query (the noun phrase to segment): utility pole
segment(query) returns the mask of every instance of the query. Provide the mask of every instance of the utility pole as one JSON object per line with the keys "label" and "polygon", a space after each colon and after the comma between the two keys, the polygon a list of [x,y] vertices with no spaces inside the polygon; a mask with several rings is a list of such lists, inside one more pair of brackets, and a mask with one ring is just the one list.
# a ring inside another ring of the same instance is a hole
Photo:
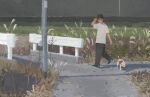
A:
{"label": "utility pole", "polygon": [[42,38],[43,53],[42,56],[42,63],[41,66],[42,64],[42,69],[45,77],[47,77],[48,67],[48,51],[47,36],[47,16],[48,2],[47,0],[42,0],[42,9],[41,20],[41,24]]}
{"label": "utility pole", "polygon": [[121,1],[119,0],[118,4],[119,2],[119,7],[118,5],[119,9],[118,7],[119,11],[118,9],[119,13],[118,11],[119,15],[120,18],[121,14]]}

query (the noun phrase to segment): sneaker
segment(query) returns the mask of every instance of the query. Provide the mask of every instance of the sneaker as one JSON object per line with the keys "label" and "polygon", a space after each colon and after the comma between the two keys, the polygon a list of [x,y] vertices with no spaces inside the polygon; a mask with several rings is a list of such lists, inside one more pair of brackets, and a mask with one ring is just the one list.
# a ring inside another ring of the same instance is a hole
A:
{"label": "sneaker", "polygon": [[109,64],[114,61],[113,60],[111,57],[108,61],[108,65]]}
{"label": "sneaker", "polygon": [[97,68],[100,68],[100,65],[94,64],[95,65],[91,65]]}

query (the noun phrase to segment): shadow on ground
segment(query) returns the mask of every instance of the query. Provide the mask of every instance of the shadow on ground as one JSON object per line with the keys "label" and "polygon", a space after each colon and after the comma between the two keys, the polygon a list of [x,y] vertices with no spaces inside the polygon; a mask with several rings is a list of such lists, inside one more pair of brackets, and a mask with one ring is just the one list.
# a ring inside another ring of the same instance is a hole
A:
{"label": "shadow on ground", "polygon": [[[128,72],[131,72],[137,70],[150,70],[150,63],[146,63],[148,64],[128,64],[126,70],[124,71]],[[117,66],[113,64],[114,65],[106,65],[103,67],[101,67],[106,69],[109,68],[115,68]]]}

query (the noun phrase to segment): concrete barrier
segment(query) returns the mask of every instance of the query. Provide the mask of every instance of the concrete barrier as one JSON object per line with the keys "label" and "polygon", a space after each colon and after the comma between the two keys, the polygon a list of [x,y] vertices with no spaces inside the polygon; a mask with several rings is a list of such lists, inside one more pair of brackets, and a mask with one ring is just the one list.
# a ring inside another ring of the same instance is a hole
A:
{"label": "concrete barrier", "polygon": [[[75,49],[75,56],[78,57],[79,55],[79,49],[82,48],[83,48],[83,46],[84,40],[81,38],[75,38],[67,37],[53,36],[48,36],[48,44],[51,45],[55,45],[59,46],[59,54],[61,54],[61,55],[65,53],[63,53],[63,49],[64,45],[66,47],[74,47]],[[40,46],[42,46],[42,36],[39,34],[35,34],[33,33],[29,35],[29,42],[33,44],[33,46],[32,50],[34,51],[38,50],[37,49],[38,44]]]}
{"label": "concrete barrier", "polygon": [[13,54],[12,50],[15,46],[16,41],[16,37],[15,34],[7,33],[0,33],[0,44],[8,46],[7,47],[7,51],[8,53],[7,58],[10,60],[12,60],[12,54]]}

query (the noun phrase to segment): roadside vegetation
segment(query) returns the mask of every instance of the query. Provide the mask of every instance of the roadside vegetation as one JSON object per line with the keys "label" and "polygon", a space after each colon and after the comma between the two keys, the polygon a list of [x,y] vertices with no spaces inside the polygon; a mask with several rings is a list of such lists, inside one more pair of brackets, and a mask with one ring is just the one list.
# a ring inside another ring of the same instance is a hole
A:
{"label": "roadside vegetation", "polygon": [[[150,26],[149,28],[150,23],[125,23],[127,24],[121,23],[107,23],[109,24],[110,32],[111,35],[113,40],[113,45],[109,47],[109,45],[106,47],[108,47],[108,51],[111,55],[112,57],[116,58],[119,56],[123,58],[124,57],[125,59],[132,60],[140,61],[145,60],[149,61],[150,57]],[[95,42],[96,32],[90,25],[90,23],[76,22],[51,22],[48,27],[49,29],[49,35],[62,36],[69,37],[84,38],[85,41],[84,48],[80,50],[81,54],[80,52],[81,56],[85,59],[85,62],[89,62],[93,61],[94,57]],[[40,29],[40,23],[34,23],[18,22],[18,24],[16,20],[17,27],[13,32],[22,37],[25,35],[27,36],[30,33],[37,33],[41,34]],[[15,52],[18,53],[22,52],[24,54],[28,54],[29,52],[29,44],[27,48],[27,46],[22,46],[21,48],[15,49]],[[6,30],[2,23],[0,26],[0,31],[2,32],[6,32]],[[10,23],[4,23],[7,25]],[[28,42],[28,38],[26,36],[26,38]],[[72,52],[72,49],[70,49],[70,52]],[[25,43],[28,44],[30,43]]]}
{"label": "roadside vegetation", "polygon": [[13,61],[4,60],[0,59],[0,97],[53,97],[53,90],[55,87],[56,83],[58,79],[59,72],[55,69],[57,68],[52,67],[52,65],[49,65],[48,74],[47,78],[45,80],[45,78],[42,71],[38,66],[31,64],[30,63],[25,65],[26,64],[19,64]]}
{"label": "roadside vegetation", "polygon": [[138,97],[150,97],[150,71],[140,71],[132,73],[132,80],[135,85],[136,85],[140,93],[140,96]]}
{"label": "roadside vegetation", "polygon": [[[25,65],[19,64],[6,60],[0,60],[0,96],[5,97],[52,97],[52,92],[58,79],[59,71],[55,69],[57,68],[53,68],[53,64],[50,65],[49,70],[48,77],[46,80],[44,77],[41,70],[37,67],[33,65],[29,64]],[[127,23],[123,24],[117,23],[110,23],[109,25],[110,31],[113,41],[113,45],[111,46],[107,45],[107,50],[115,60],[119,56],[125,59],[125,60],[138,61],[150,61],[150,23]],[[94,63],[95,55],[95,46],[96,30],[94,30],[89,24],[91,23],[75,22],[51,22],[53,23],[49,23],[48,30],[48,34],[51,35],[69,37],[83,38],[85,42],[84,43],[84,47],[80,50],[80,54],[83,58],[83,62],[88,63]],[[29,39],[28,34],[31,33],[36,33],[41,34],[40,27],[40,23],[34,23],[18,22],[16,21],[12,28],[13,32],[13,33],[17,34],[17,41],[16,46],[13,50],[15,55],[16,54],[22,55],[26,55],[30,54],[30,50],[32,45],[28,42]],[[132,74],[132,81],[138,86],[139,90],[142,94],[147,95],[144,97],[150,97],[150,75],[149,71],[145,71],[141,72],[136,72]],[[1,23],[0,26],[0,32],[8,33],[9,29],[9,23]],[[5,57],[7,56],[6,52],[7,48],[4,46],[0,45],[0,57]],[[22,87],[17,87],[17,85],[21,80],[21,83],[23,78],[25,80],[24,85],[21,84]],[[70,48],[66,49],[67,53],[71,53],[74,52],[74,49]],[[20,81],[19,79],[15,76],[20,76]],[[10,78],[10,80],[7,82],[8,78]],[[6,83],[12,83],[10,85]],[[13,81],[9,82],[11,79]]]}

